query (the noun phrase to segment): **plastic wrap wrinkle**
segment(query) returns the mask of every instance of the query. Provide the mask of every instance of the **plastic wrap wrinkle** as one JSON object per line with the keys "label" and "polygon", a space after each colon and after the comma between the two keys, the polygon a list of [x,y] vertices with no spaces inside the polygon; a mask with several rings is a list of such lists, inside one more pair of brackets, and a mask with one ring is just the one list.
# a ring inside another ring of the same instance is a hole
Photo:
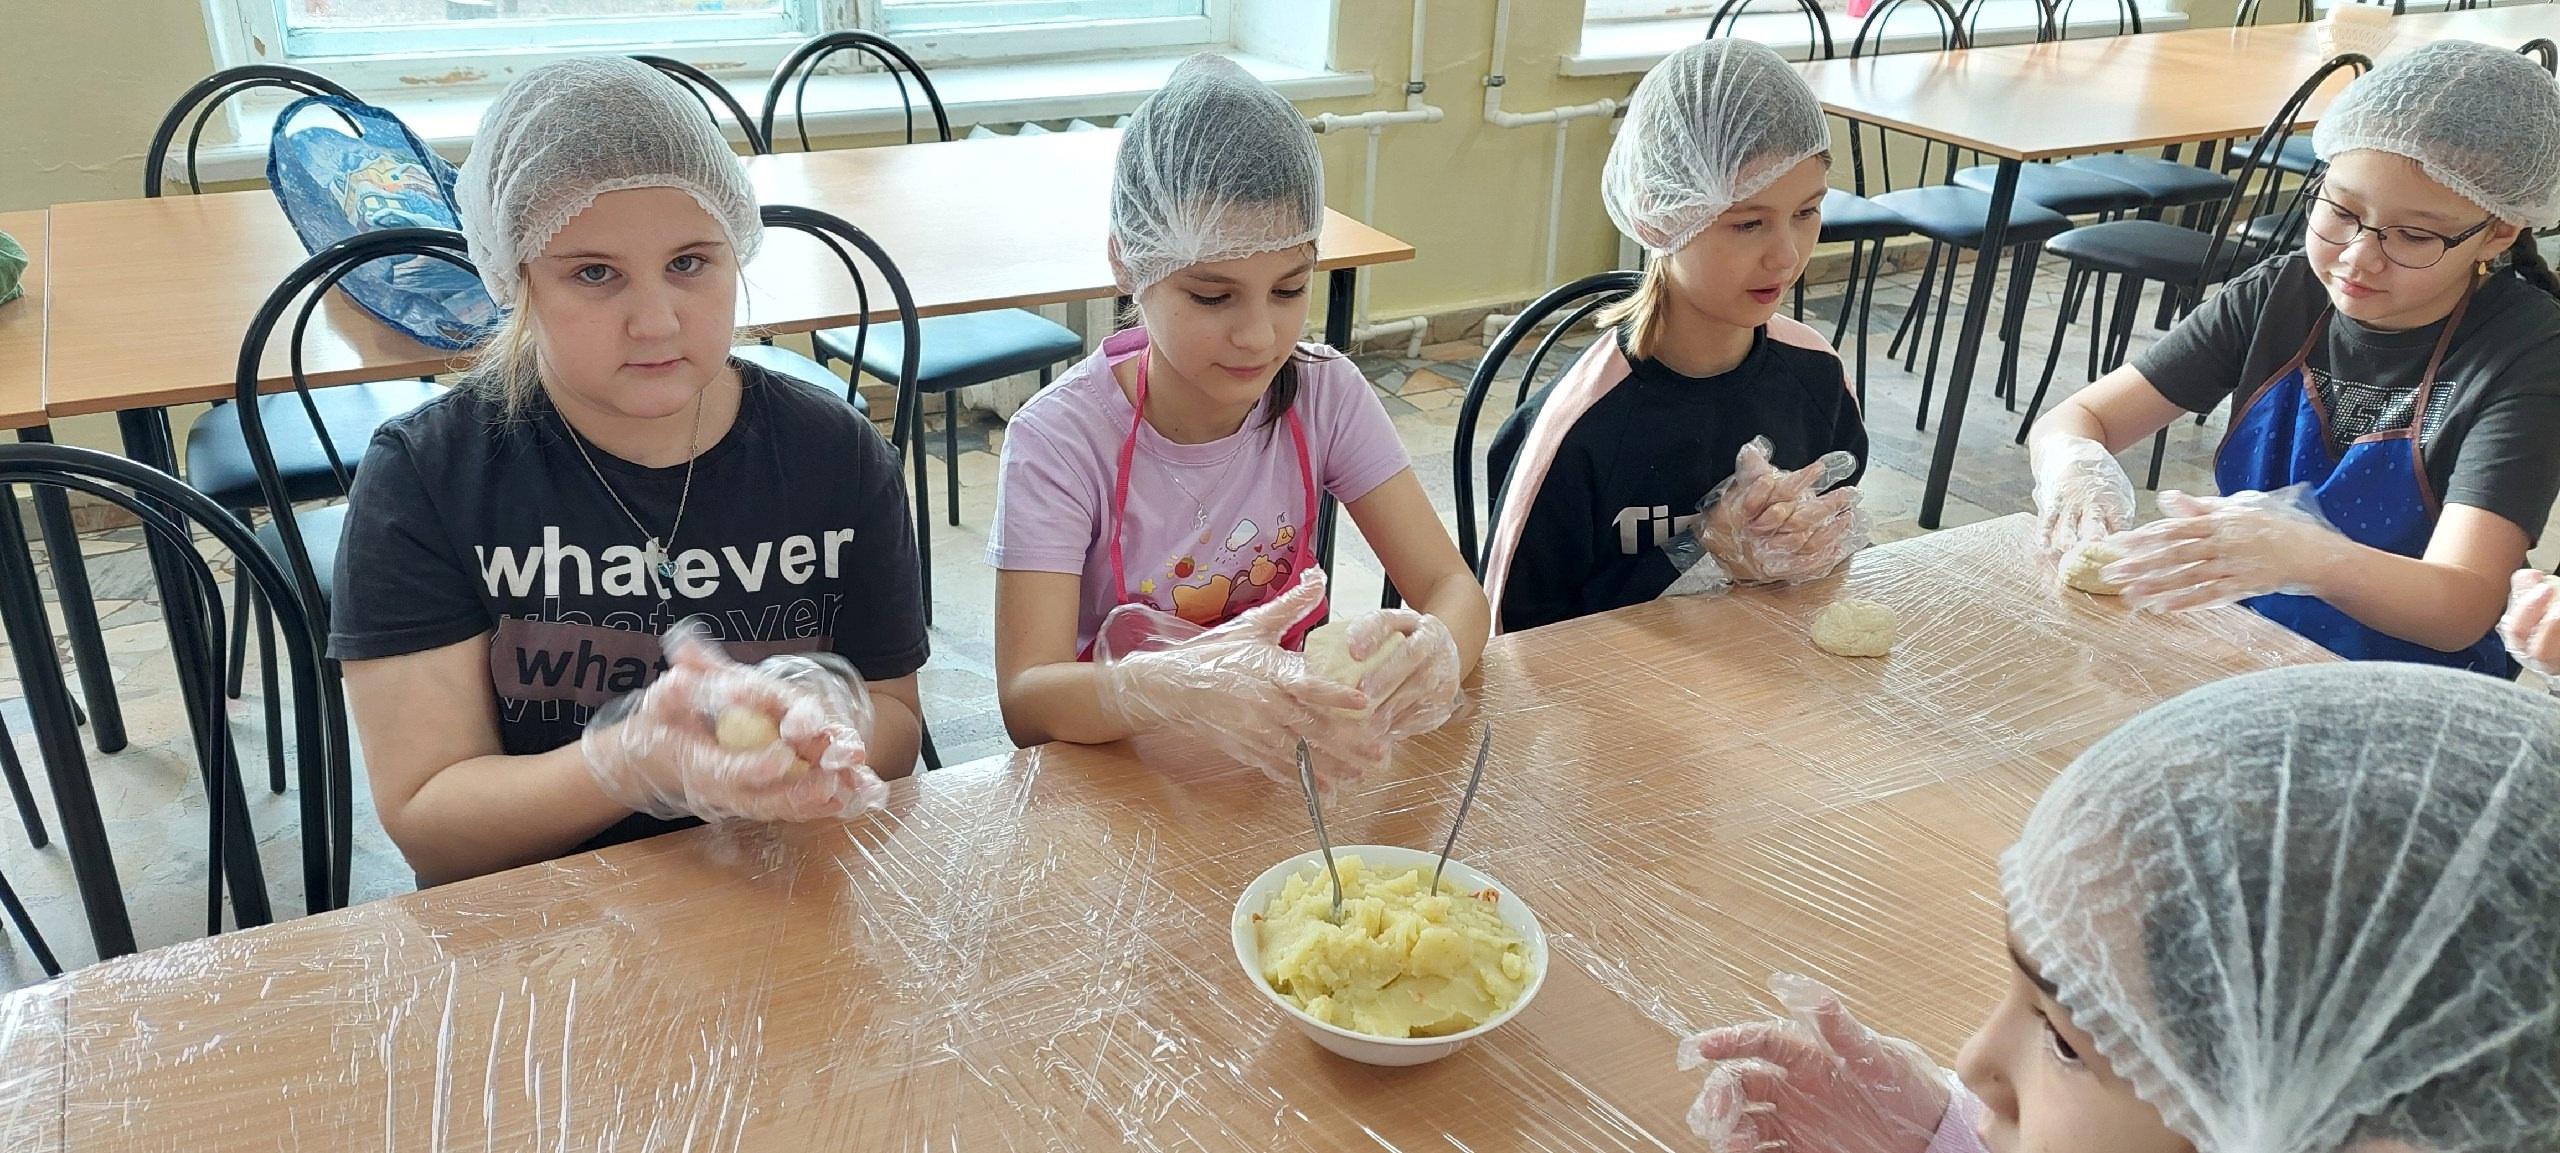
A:
{"label": "plastic wrap wrinkle", "polygon": [[[1497,639],[1476,694],[1502,733],[1459,853],[1535,910],[1551,934],[1546,986],[1521,1016],[1444,1061],[1380,1071],[1323,1054],[1253,991],[1227,943],[1234,896],[1265,867],[1313,846],[1300,798],[1247,770],[1186,776],[1143,769],[1123,748],[1046,747],[896,783],[886,812],[840,825],[713,827],[112,962],[0,1001],[0,1148],[97,1150],[684,1150],[1657,1150],[1694,1148],[1682,1117],[1697,1086],[1663,1057],[1679,1035],[1769,1013],[1765,975],[1784,968],[1834,983],[1877,1026],[1949,1056],[1999,992],[1997,856],[2047,781],[2082,748],[2158,698],[2226,674],[2325,655],[2241,609],[2140,619],[2113,603],[2050,591],[2026,544],[2032,523],[2017,517],[1863,552],[1842,577],[1793,589],[1668,601]],[[1463,721],[1406,744],[1391,769],[1346,788],[1326,811],[1339,842],[1437,846],[1474,750]],[[1908,638],[1885,660],[1847,661],[1815,652],[1804,631],[1815,612],[1841,594],[1889,603]]]}

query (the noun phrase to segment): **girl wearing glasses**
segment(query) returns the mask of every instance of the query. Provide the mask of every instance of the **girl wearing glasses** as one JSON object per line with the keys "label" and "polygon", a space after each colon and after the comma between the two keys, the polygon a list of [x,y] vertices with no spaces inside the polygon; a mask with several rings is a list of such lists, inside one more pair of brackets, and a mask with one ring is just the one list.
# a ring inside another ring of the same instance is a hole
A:
{"label": "girl wearing glasses", "polygon": [[[2135,606],[2168,612],[2241,602],[2347,658],[2436,663],[2513,677],[2514,668],[2494,629],[2507,602],[2508,582],[2550,515],[2560,470],[2560,283],[2535,249],[2530,231],[2560,223],[2560,86],[2527,57],[2473,42],[2445,41],[2417,48],[2355,81],[2316,127],[2315,149],[2327,168],[2306,194],[2304,246],[2236,277],[2167,336],[2039,421],[2030,443],[2046,548],[2055,556],[2110,533],[2121,556],[2105,572]],[[2229,397],[2235,405],[2213,463],[2220,496],[2160,493],[2161,520],[2132,531],[2134,489],[2113,454]]]}

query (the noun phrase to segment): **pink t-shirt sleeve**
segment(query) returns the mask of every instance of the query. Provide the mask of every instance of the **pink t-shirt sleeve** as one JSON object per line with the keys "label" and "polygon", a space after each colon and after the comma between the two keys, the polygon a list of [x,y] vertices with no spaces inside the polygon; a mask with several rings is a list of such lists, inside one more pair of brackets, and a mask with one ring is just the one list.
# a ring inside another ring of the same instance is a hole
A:
{"label": "pink t-shirt sleeve", "polygon": [[1976,1130],[1984,1108],[1983,1103],[1968,1091],[1958,1086],[1926,1153],[1989,1153]]}
{"label": "pink t-shirt sleeve", "polygon": [[1365,377],[1348,357],[1321,355],[1312,363],[1302,362],[1309,440],[1323,446],[1321,470],[1324,489],[1344,503],[1356,502],[1410,466],[1410,460],[1385,408]]}
{"label": "pink t-shirt sleeve", "polygon": [[1036,421],[1017,420],[1008,432],[1001,463],[996,516],[990,528],[986,556],[991,565],[1000,570],[1084,574],[1093,542],[1099,538],[1102,510],[1097,504],[1097,485],[1089,467],[1090,445],[1073,452]]}

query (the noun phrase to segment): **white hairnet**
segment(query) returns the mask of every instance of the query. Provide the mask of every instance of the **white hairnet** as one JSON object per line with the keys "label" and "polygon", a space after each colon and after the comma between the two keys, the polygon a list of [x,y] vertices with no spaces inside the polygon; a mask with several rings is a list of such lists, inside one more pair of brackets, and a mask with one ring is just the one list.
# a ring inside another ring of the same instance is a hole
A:
{"label": "white hairnet", "polygon": [[1185,59],[1127,121],[1115,160],[1110,231],[1128,281],[1119,287],[1133,295],[1183,267],[1297,247],[1317,240],[1324,220],[1322,168],[1313,134],[1293,105],[1226,57],[1203,53]]}
{"label": "white hairnet", "polygon": [[741,266],[754,256],[762,237],[758,203],[746,173],[706,110],[672,78],[626,56],[592,56],[563,60],[528,71],[506,87],[484,113],[470,156],[460,173],[456,199],[471,257],[492,296],[506,309],[516,306],[522,265],[539,256],[556,233],[601,195],[620,190],[661,187],[685,190],[724,229]]}
{"label": "white hairnet", "polygon": [[1800,75],[1775,50],[1751,40],[1713,39],[1692,44],[1671,55],[1645,76],[1630,99],[1627,120],[1608,153],[1601,181],[1605,206],[1617,229],[1658,257],[1676,252],[1733,205],[1757,194],[1798,164],[1831,148],[1828,124],[1820,105]]}
{"label": "white hairnet", "polygon": [[2415,161],[2427,175],[2509,224],[2536,230],[2560,223],[2560,85],[2530,57],[2473,41],[2447,40],[2429,43],[2385,63],[2352,82],[2315,126],[2314,149],[2323,161],[2355,150],[2377,150]]}
{"label": "white hairnet", "polygon": [[2192,691],[2137,718],[2081,756],[2040,799],[2002,869],[2012,929],[2024,957],[2060,988],[2057,999],[2122,1077],[2201,1153],[2330,1153],[2369,1140],[2396,1140],[2433,1153],[2545,1150],[2560,1142],[2560,815],[2560,703],[2478,674],[2377,661],[2255,673]]}

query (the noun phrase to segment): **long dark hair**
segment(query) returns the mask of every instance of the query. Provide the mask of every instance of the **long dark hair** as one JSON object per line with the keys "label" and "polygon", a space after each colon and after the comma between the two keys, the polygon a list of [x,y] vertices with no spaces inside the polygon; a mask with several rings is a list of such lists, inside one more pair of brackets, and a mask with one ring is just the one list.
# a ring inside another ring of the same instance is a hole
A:
{"label": "long dark hair", "polygon": [[2540,253],[2535,235],[2529,230],[2519,234],[2508,251],[2507,270],[2534,287],[2556,298],[2560,298],[2560,278]]}

